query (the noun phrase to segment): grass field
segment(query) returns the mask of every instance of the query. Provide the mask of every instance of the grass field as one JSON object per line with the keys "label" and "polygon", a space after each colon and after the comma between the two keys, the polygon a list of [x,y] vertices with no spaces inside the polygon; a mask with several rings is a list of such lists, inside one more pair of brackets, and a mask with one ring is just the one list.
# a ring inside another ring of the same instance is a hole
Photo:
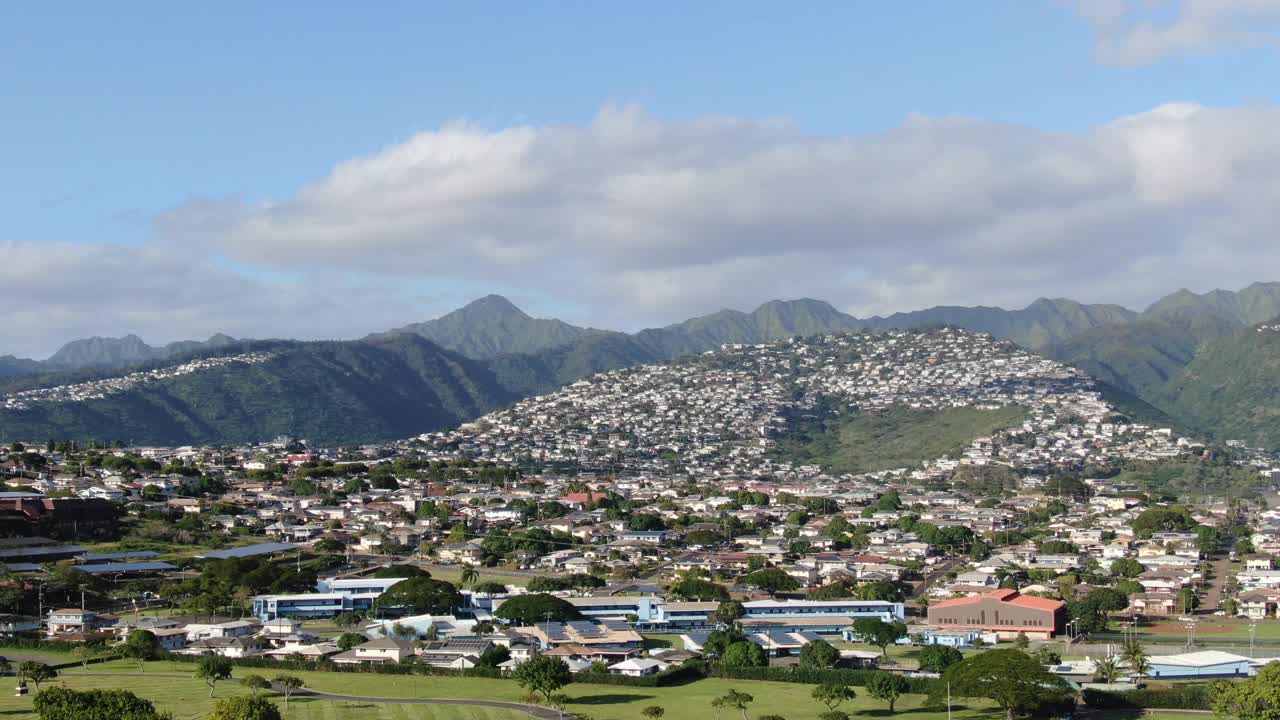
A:
{"label": "grass field", "polygon": [[[527,585],[532,577],[487,573],[481,568],[479,582],[496,582],[508,585],[523,587]],[[460,585],[462,568],[439,568],[434,567],[425,569],[433,578]]]}
{"label": "grass field", "polygon": [[[1195,631],[1197,641],[1212,642],[1216,640],[1249,640],[1251,621],[1243,619],[1206,616],[1198,616]],[[1175,617],[1166,621],[1156,620],[1144,621],[1137,631],[1140,639],[1185,639],[1187,632],[1186,626]],[[1280,620],[1273,619],[1256,622],[1255,640],[1280,640]]]}
{"label": "grass field", "polygon": [[825,418],[805,424],[778,445],[777,455],[792,461],[817,464],[837,472],[861,472],[914,466],[961,450],[975,438],[1020,423],[1028,412],[1017,405],[996,410],[983,410],[967,407],[930,411],[897,407],[878,414],[854,413]]}
{"label": "grass field", "polygon": [[[812,685],[708,679],[677,687],[647,688],[573,683],[563,691],[571,699],[567,711],[598,720],[643,720],[642,709],[655,704],[667,710],[663,720],[705,720],[716,717],[710,701],[732,689],[750,693],[756,698],[748,710],[753,718],[773,713],[791,720],[816,719],[825,708],[811,698]],[[526,693],[515,681],[495,679],[312,672],[297,672],[309,688],[339,694],[367,697],[406,698],[416,697],[485,699],[520,702]],[[138,670],[135,663],[113,662],[93,666],[93,671],[115,676],[91,677],[74,668],[59,679],[73,689],[108,687],[127,689],[152,700],[162,709],[172,710],[181,720],[201,719],[211,706],[204,683],[186,676],[191,666],[162,661],[148,664],[147,671],[154,677],[127,677]],[[404,720],[420,718],[442,720],[511,720],[517,715],[501,711],[467,707],[343,702],[318,699],[292,703],[285,720]],[[946,711],[922,707],[924,696],[902,696],[895,713],[911,720],[942,720]],[[0,719],[35,720],[29,712],[31,699],[0,696]],[[1004,716],[981,700],[969,708],[953,707],[953,720],[999,720]],[[860,694],[859,698],[840,709],[866,716],[889,716],[885,704]],[[234,682],[218,684],[218,698],[242,691]],[[238,667],[237,677],[255,671]],[[735,720],[737,713],[726,713],[722,720]],[[183,677],[161,677],[174,672],[184,673]]]}

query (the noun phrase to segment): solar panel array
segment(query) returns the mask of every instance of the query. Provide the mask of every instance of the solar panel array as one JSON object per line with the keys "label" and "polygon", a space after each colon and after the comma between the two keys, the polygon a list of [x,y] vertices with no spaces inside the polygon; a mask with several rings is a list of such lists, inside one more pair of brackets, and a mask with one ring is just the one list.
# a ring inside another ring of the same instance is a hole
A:
{"label": "solar panel array", "polygon": [[616,619],[606,619],[601,621],[601,624],[610,631],[619,632],[627,631],[631,629],[630,625],[626,620]]}
{"label": "solar panel array", "polygon": [[587,638],[600,637],[605,634],[603,630],[594,623],[589,621],[571,621],[566,624],[580,637]]}
{"label": "solar panel array", "polygon": [[559,623],[548,623],[542,627],[544,627],[546,634],[549,639],[554,641],[559,640],[567,640],[568,638],[563,624]]}

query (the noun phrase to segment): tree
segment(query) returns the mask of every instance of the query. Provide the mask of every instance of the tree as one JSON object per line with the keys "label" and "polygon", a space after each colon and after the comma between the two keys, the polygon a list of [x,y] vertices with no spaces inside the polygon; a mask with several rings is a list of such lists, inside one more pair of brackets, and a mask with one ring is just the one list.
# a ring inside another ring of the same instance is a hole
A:
{"label": "tree", "polygon": [[718,625],[728,627],[733,625],[745,615],[745,609],[742,603],[734,600],[720,601],[720,603],[711,618]]}
{"label": "tree", "polygon": [[741,579],[744,583],[764,591],[772,597],[780,592],[792,591],[799,588],[799,582],[780,568],[766,568],[748,574]]}
{"label": "tree", "polygon": [[754,697],[750,694],[731,689],[724,695],[716,698],[711,702],[714,708],[730,707],[738,709],[741,712],[743,720],[749,720],[747,712],[747,707],[754,701]]}
{"label": "tree", "polygon": [[1131,677],[1140,680],[1148,675],[1150,671],[1150,660],[1145,651],[1145,648],[1139,643],[1133,642],[1126,645],[1121,652],[1121,658],[1128,664]]}
{"label": "tree", "polygon": [[1054,650],[1048,645],[1041,645],[1034,654],[1035,659],[1042,665],[1057,665],[1061,663],[1061,654]]}
{"label": "tree", "polygon": [[660,706],[652,705],[654,706],[648,706],[642,709],[641,714],[649,720],[658,720],[665,715],[665,709]]}
{"label": "tree", "polygon": [[158,638],[150,631],[143,629],[135,629],[128,634],[122,652],[123,656],[136,660],[140,670],[145,670],[145,661],[154,660],[159,656],[161,649]]}
{"label": "tree", "polygon": [[1114,657],[1105,657],[1095,661],[1095,673],[1105,684],[1113,684],[1121,673],[1117,662]]}
{"label": "tree", "polygon": [[33,710],[43,720],[173,720],[172,714],[158,712],[151,701],[145,700],[126,690],[102,689],[78,691],[63,687],[52,687],[37,694],[33,700]]}
{"label": "tree", "polygon": [[703,644],[703,653],[710,657],[716,657],[722,655],[730,645],[747,640],[745,636],[734,627],[722,630],[719,629],[711,632]]}
{"label": "tree", "polygon": [[1262,668],[1253,679],[1242,682],[1219,681],[1213,684],[1213,708],[1216,715],[1222,718],[1235,718],[1239,720],[1280,720],[1280,664],[1270,663]]}
{"label": "tree", "polygon": [[513,625],[530,626],[540,622],[573,620],[581,618],[581,614],[574,605],[561,598],[543,593],[531,593],[510,598],[503,602],[494,612],[495,616]]}
{"label": "tree", "polygon": [[730,599],[727,589],[722,585],[697,577],[686,577],[668,587],[669,595],[677,599],[687,601],[725,601]]}
{"label": "tree", "polygon": [[207,720],[281,720],[281,715],[277,706],[265,697],[257,694],[235,696],[218,701]]}
{"label": "tree", "polygon": [[276,675],[272,680],[272,683],[281,690],[284,696],[286,710],[288,707],[291,695],[297,690],[304,686],[304,681],[299,677],[287,674]]}
{"label": "tree", "polygon": [[209,698],[212,698],[218,681],[231,679],[232,665],[229,659],[216,655],[203,655],[196,664],[195,677],[203,680],[210,688]]}
{"label": "tree", "polygon": [[880,648],[883,655],[887,655],[887,647],[906,635],[906,626],[902,623],[896,622],[890,623],[874,617],[856,619],[852,626],[853,632],[864,642]]}
{"label": "tree", "polygon": [[932,644],[921,649],[918,655],[919,668],[926,671],[940,673],[963,660],[964,656],[958,649],[943,645]]}
{"label": "tree", "polygon": [[472,627],[472,632],[476,635],[482,637],[492,634],[495,630],[495,625],[490,621],[486,620],[482,620],[475,623]]}
{"label": "tree", "polygon": [[434,615],[449,614],[455,611],[463,602],[462,596],[453,584],[427,577],[413,577],[397,583],[381,594],[374,603],[378,608],[398,608],[409,614],[418,615],[430,614]]}
{"label": "tree", "polygon": [[337,638],[336,644],[339,649],[345,652],[350,650],[355,647],[368,641],[368,638],[363,634],[352,632],[345,632]]}
{"label": "tree", "polygon": [[768,659],[763,649],[755,643],[744,640],[729,645],[720,657],[719,661],[722,666],[731,668],[764,667],[768,666]]}
{"label": "tree", "polygon": [[908,683],[906,679],[899,675],[882,671],[877,671],[868,678],[866,684],[867,693],[874,698],[887,702],[889,707],[889,712],[893,713],[897,699],[908,689]]}
{"label": "tree", "polygon": [[963,697],[992,699],[1006,714],[1007,720],[1014,720],[1016,714],[1031,710],[1045,701],[1060,699],[1067,690],[1062,680],[1048,671],[1033,658],[1017,650],[989,650],[972,656],[951,667],[944,674],[944,680],[950,684],[953,692]]}
{"label": "tree", "polygon": [[460,583],[463,587],[470,586],[474,589],[475,584],[479,581],[480,576],[478,571],[473,565],[465,564],[460,575]]}
{"label": "tree", "polygon": [[254,674],[249,674],[240,679],[240,685],[248,689],[255,694],[263,690],[268,690],[272,688],[271,684],[267,679],[260,675]]}
{"label": "tree", "polygon": [[1110,572],[1113,576],[1123,578],[1133,578],[1142,574],[1146,570],[1137,560],[1129,558],[1119,558],[1112,561],[1110,568]]}
{"label": "tree", "polygon": [[803,645],[799,654],[799,666],[810,668],[832,668],[840,661],[840,652],[826,640],[819,638]]}
{"label": "tree", "polygon": [[824,683],[815,687],[812,692],[812,697],[827,707],[828,711],[833,711],[842,703],[856,698],[856,693],[850,686],[840,683]]}
{"label": "tree", "polygon": [[1030,645],[1030,641],[1025,632],[1019,631],[1015,638],[1015,647],[1019,650],[1025,652],[1027,651]]}
{"label": "tree", "polygon": [[[71,654],[84,668],[88,667],[89,662],[97,657],[99,652],[97,648],[91,645],[85,644],[79,644],[71,649]],[[5,668],[5,672],[9,671]]]}
{"label": "tree", "polygon": [[504,594],[508,593],[508,587],[502,583],[494,581],[483,581],[472,586],[472,593],[477,594],[491,595]]}
{"label": "tree", "polygon": [[57,671],[47,664],[35,661],[25,661],[20,663],[19,668],[19,676],[22,680],[29,681],[34,685],[38,694],[40,690],[40,684],[55,679],[58,675]]}
{"label": "tree", "polygon": [[552,695],[573,680],[568,664],[558,657],[541,655],[529,659],[518,665],[511,674],[523,688],[535,693],[540,693],[549,701]]}

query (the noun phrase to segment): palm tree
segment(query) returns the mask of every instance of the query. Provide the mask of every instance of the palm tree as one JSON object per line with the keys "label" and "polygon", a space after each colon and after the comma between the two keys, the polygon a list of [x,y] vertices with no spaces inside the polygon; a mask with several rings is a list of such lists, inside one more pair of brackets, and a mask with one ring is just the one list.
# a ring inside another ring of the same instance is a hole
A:
{"label": "palm tree", "polygon": [[1096,674],[1105,684],[1113,684],[1121,673],[1117,662],[1114,657],[1107,657],[1100,660],[1096,661]]}
{"label": "palm tree", "polygon": [[1134,642],[1126,646],[1122,653],[1122,657],[1129,666],[1131,676],[1139,681],[1150,673],[1150,661],[1141,644]]}
{"label": "palm tree", "polygon": [[463,586],[471,586],[473,589],[475,585],[479,580],[479,573],[473,565],[467,564],[462,569],[460,577],[460,584]]}

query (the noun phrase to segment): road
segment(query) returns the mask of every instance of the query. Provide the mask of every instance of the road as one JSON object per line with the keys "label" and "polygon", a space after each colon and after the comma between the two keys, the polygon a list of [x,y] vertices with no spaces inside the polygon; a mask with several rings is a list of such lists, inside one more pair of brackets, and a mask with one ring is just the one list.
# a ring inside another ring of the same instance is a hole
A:
{"label": "road", "polygon": [[1232,576],[1230,559],[1224,557],[1212,562],[1213,578],[1209,582],[1201,601],[1199,612],[1204,613],[1212,613],[1220,609],[1225,585],[1228,579]]}

